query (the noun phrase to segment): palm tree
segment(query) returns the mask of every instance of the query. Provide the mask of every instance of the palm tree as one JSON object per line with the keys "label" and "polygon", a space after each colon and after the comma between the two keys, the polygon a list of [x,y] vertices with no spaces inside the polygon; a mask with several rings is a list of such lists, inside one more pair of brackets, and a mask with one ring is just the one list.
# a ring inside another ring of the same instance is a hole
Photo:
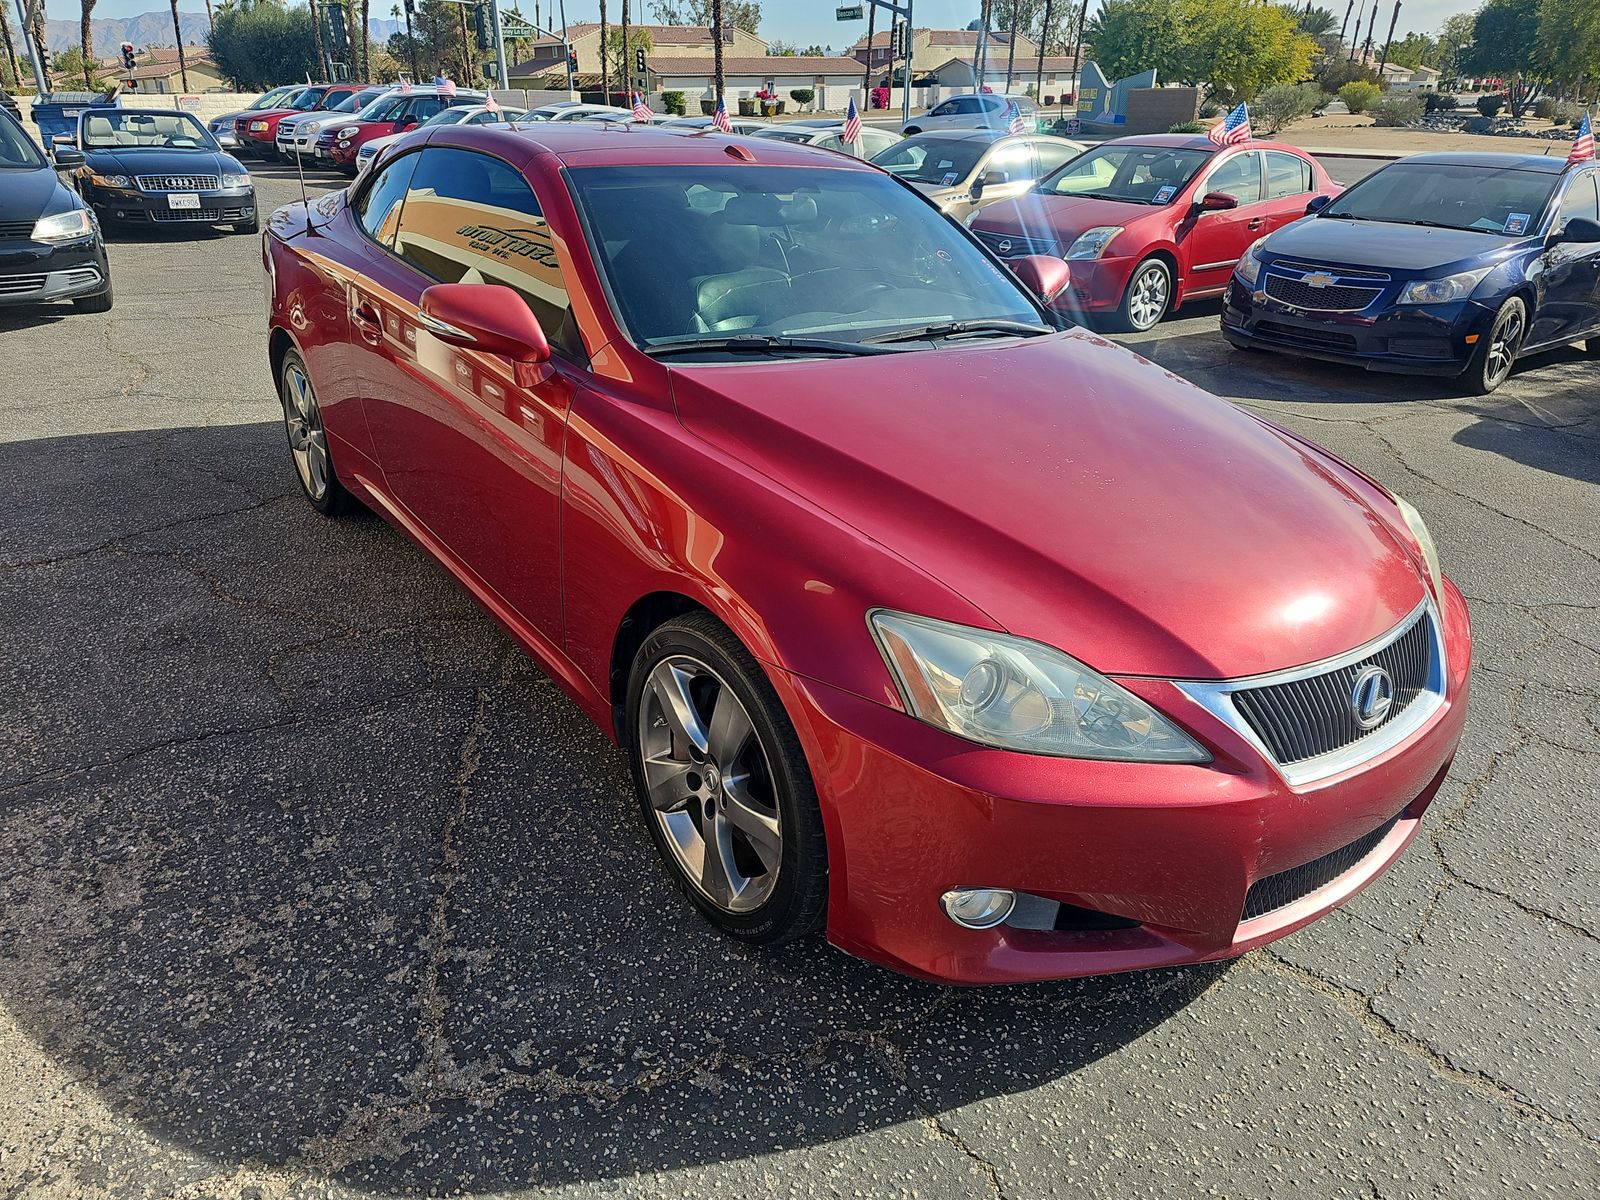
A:
{"label": "palm tree", "polygon": [[361,79],[365,81],[371,81],[370,36],[370,0],[362,0],[361,7],[362,64]]}
{"label": "palm tree", "polygon": [[80,44],[85,90],[92,90],[94,86],[92,75],[92,69],[95,62],[91,47],[92,42],[91,15],[97,0],[80,0]]}
{"label": "palm tree", "polygon": [[1333,10],[1321,7],[1311,7],[1304,9],[1296,10],[1298,28],[1309,36],[1316,37],[1332,34],[1339,23]]}
{"label": "palm tree", "polygon": [[212,0],[205,0],[208,20],[208,27],[214,30],[214,14],[212,4]]}
{"label": "palm tree", "polygon": [[14,86],[21,86],[21,68],[4,3],[0,1],[0,39],[3,43],[11,81]]}
{"label": "palm tree", "polygon": [[1020,14],[1020,5],[1012,2],[1011,9],[1011,17],[1008,35],[1008,45],[1006,87],[1008,94],[1012,89],[1015,60],[1015,52]]}
{"label": "palm tree", "polygon": [[723,43],[723,9],[722,0],[711,0],[711,29],[714,46],[714,68],[716,99],[722,102],[725,89]]}
{"label": "palm tree", "polygon": [[319,77],[327,70],[327,60],[322,33],[321,18],[318,7],[317,0],[307,0],[309,12],[313,28],[314,47],[316,56],[317,70]]}
{"label": "palm tree", "polygon": [[599,7],[600,35],[600,58],[602,81],[602,103],[610,103],[609,41],[608,22],[606,0],[600,0]]}
{"label": "palm tree", "polygon": [[[183,38],[178,8],[178,0],[170,0],[180,72],[180,79],[183,92],[187,93],[189,89],[189,82],[187,78],[186,63]],[[85,14],[84,21],[84,30],[88,29],[88,18]]]}

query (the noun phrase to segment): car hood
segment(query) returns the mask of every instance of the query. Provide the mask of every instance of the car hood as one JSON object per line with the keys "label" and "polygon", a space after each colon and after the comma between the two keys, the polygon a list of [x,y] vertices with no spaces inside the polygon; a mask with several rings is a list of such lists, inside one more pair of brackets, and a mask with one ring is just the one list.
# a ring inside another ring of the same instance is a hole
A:
{"label": "car hood", "polygon": [[1372,221],[1356,221],[1319,217],[1297,221],[1272,235],[1262,249],[1270,255],[1307,260],[1315,264],[1343,265],[1406,272],[1426,272],[1505,249],[1526,238],[1489,233]]}
{"label": "car hood", "polygon": [[205,150],[178,150],[121,147],[113,149],[99,149],[86,151],[86,164],[98,174],[152,175],[200,175],[245,174],[245,168],[232,156]]}
{"label": "car hood", "polygon": [[40,216],[67,211],[75,206],[72,193],[61,184],[55,171],[49,167],[32,170],[0,170],[0,222],[36,221]]}
{"label": "car hood", "polygon": [[1126,226],[1166,210],[1147,204],[1065,196],[1055,196],[1031,192],[1015,199],[1000,201],[984,208],[971,224],[975,232],[991,232],[1059,241],[1062,252],[1083,232],[1101,226]]}
{"label": "car hood", "polygon": [[1398,624],[1425,595],[1419,563],[1382,494],[1349,468],[1103,338],[1075,331],[1022,341],[838,360],[673,367],[672,394],[685,427],[911,562],[1013,633],[1052,644],[1108,673],[1203,679],[1234,678],[1315,661],[1361,646]]}

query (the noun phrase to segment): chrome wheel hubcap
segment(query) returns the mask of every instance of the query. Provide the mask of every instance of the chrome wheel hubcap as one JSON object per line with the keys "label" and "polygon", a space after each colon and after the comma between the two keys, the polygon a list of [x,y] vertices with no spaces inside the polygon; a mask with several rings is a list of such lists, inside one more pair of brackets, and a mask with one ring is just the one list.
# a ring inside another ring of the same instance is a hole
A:
{"label": "chrome wheel hubcap", "polygon": [[1152,266],[1147,268],[1136,277],[1131,286],[1128,308],[1131,321],[1140,330],[1148,329],[1160,319],[1167,305],[1169,288],[1166,272],[1160,267]]}
{"label": "chrome wheel hubcap", "polygon": [[682,872],[705,898],[727,913],[748,912],[766,901],[776,884],[782,857],[782,828],[771,764],[743,704],[728,685],[706,664],[686,655],[675,655],[657,664],[646,681],[641,705],[638,736],[648,799],[655,818]]}
{"label": "chrome wheel hubcap", "polygon": [[1497,384],[1509,375],[1523,334],[1524,319],[1520,311],[1512,311],[1494,332],[1488,354],[1487,371],[1490,382]]}
{"label": "chrome wheel hubcap", "polygon": [[284,410],[288,438],[295,465],[307,494],[320,501],[327,493],[330,472],[328,446],[320,412],[309,379],[299,365],[290,365],[285,372]]}

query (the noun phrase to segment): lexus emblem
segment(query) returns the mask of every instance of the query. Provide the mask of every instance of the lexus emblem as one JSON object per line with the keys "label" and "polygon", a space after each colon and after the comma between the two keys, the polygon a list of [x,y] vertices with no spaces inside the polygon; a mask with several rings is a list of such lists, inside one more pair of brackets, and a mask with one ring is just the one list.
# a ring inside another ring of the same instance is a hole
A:
{"label": "lexus emblem", "polygon": [[1372,729],[1382,722],[1390,712],[1394,698],[1394,687],[1392,679],[1388,672],[1380,666],[1372,665],[1362,670],[1355,679],[1350,695],[1351,709],[1357,723],[1362,730]]}
{"label": "lexus emblem", "polygon": [[1009,254],[1013,247],[1013,242],[1009,239],[1003,239],[997,244],[997,251],[1003,255]]}
{"label": "lexus emblem", "polygon": [[1311,288],[1323,289],[1333,285],[1336,281],[1336,276],[1323,272],[1315,272],[1302,275],[1302,282]]}

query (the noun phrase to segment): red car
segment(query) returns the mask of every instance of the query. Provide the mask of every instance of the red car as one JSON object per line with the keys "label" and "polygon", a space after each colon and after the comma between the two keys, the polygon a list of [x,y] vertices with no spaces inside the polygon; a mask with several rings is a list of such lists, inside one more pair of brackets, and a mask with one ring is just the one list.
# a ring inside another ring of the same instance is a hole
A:
{"label": "red car", "polygon": [[286,116],[329,109],[366,87],[361,84],[309,85],[292,97],[283,108],[243,113],[235,119],[234,128],[240,151],[266,159],[277,159],[276,137],[278,124]]}
{"label": "red car", "polygon": [[1467,611],[1414,508],[1328,453],[1049,313],[1069,270],[1058,257],[999,261],[905,185],[862,161],[800,145],[578,123],[507,129],[445,125],[394,147],[351,188],[275,212],[264,245],[271,294],[269,352],[300,488],[324,514],[361,502],[398,526],[451,573],[630,758],[645,821],[673,878],[708,919],[737,939],[770,944],[825,926],[837,946],[914,975],[964,983],[1033,980],[1229,958],[1311,922],[1370,883],[1407,845],[1451,764],[1466,715],[1470,642]]}
{"label": "red car", "polygon": [[1107,323],[1123,331],[1146,331],[1185,301],[1222,294],[1239,259],[1254,241],[1307,214],[1342,191],[1315,159],[1295,147],[1260,141],[1220,148],[1203,136],[1161,135],[1121,138],[1093,148],[1040,181],[1027,195],[983,208],[970,223],[974,232],[1001,257],[1038,253],[1065,258],[1072,267],[1073,286],[1058,304],[1066,311],[1106,315]]}
{"label": "red car", "polygon": [[319,162],[330,164],[353,176],[356,171],[356,156],[361,146],[371,140],[409,131],[448,107],[481,105],[487,96],[483,92],[450,88],[446,91],[432,85],[420,87],[397,87],[369,104],[346,123],[333,125],[319,135],[315,154]]}

